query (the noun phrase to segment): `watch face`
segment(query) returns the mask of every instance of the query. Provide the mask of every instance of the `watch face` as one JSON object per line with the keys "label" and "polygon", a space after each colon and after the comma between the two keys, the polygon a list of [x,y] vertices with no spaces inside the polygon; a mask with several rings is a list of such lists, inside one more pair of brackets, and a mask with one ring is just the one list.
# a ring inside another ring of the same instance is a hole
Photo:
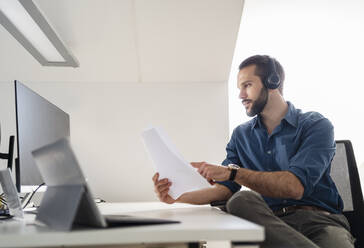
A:
{"label": "watch face", "polygon": [[240,167],[238,165],[234,164],[230,164],[227,166],[231,169],[239,169]]}

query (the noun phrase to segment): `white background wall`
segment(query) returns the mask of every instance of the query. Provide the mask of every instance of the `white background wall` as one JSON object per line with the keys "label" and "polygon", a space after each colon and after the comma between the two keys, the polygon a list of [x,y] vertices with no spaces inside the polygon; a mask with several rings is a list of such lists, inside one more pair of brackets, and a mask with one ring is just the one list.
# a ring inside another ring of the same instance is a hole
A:
{"label": "white background wall", "polygon": [[[143,85],[111,83],[32,83],[24,82],[28,86],[70,114],[71,124],[71,141],[83,169],[88,178],[96,198],[100,197],[108,201],[143,201],[156,200],[151,178],[154,173],[151,162],[144,148],[140,134],[144,128],[151,124],[163,127],[188,161],[199,161],[204,160],[219,163],[225,158],[225,146],[228,139],[228,124],[227,85],[222,83],[164,84]],[[14,89],[12,82],[0,82],[0,111],[2,130],[2,151],[7,147],[7,136],[15,133]]]}
{"label": "white background wall", "polygon": [[163,127],[187,161],[203,160],[220,163],[225,155],[225,146],[228,140],[228,104],[227,83],[243,5],[242,0],[101,0],[34,0],[66,45],[80,62],[80,68],[43,67],[0,25],[0,120],[4,137],[0,148],[3,152],[7,146],[7,136],[15,133],[14,96],[12,81],[18,79],[71,115],[71,141],[96,196],[109,201],[141,201],[156,200],[151,178],[154,173],[140,136],[142,130],[151,124]]}
{"label": "white background wall", "polygon": [[242,122],[248,119],[238,97],[236,82],[237,69],[241,61],[249,56],[256,54],[268,54],[278,59],[284,67],[286,74],[284,96],[298,108],[308,111],[317,111],[325,115],[335,125],[335,139],[347,139],[352,140],[363,188],[364,172],[364,136],[363,132],[364,122],[363,97],[364,81],[363,77],[364,39],[364,1],[360,0],[341,1],[337,0],[308,0],[304,1],[296,0],[246,0],[245,4],[229,82],[230,130]]}

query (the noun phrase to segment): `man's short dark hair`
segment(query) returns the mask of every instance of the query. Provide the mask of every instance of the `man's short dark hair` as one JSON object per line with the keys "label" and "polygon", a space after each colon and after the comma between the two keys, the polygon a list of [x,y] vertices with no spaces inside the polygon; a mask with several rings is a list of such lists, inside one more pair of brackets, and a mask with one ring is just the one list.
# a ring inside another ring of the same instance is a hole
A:
{"label": "man's short dark hair", "polygon": [[270,59],[273,59],[274,63],[275,63],[276,71],[280,77],[281,82],[279,87],[278,89],[281,95],[283,95],[283,88],[285,76],[284,70],[280,63],[275,59],[267,55],[256,55],[249,57],[242,62],[239,66],[239,70],[240,70],[251,65],[256,65],[255,75],[259,76],[264,86],[263,82],[267,79],[270,74],[272,70],[271,62]]}

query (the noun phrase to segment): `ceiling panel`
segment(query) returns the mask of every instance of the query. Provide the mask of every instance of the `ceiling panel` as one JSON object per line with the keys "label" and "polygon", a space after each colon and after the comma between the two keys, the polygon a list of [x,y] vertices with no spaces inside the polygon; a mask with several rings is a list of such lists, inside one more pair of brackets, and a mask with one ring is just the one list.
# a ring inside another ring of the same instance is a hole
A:
{"label": "ceiling panel", "polygon": [[227,82],[242,11],[242,0],[110,0],[60,0],[56,1],[42,0],[34,0],[64,42],[80,63],[80,68],[43,67],[0,25],[0,81],[10,81],[16,79],[27,81],[90,82]]}
{"label": "ceiling panel", "polygon": [[227,81],[236,41],[242,10],[242,1],[238,0],[230,0],[226,1],[216,0],[186,0],[182,1],[176,0],[155,0],[151,1],[147,0],[136,0],[136,9],[139,44],[140,50],[142,78],[144,82],[167,81],[177,82],[194,81],[218,81]]}

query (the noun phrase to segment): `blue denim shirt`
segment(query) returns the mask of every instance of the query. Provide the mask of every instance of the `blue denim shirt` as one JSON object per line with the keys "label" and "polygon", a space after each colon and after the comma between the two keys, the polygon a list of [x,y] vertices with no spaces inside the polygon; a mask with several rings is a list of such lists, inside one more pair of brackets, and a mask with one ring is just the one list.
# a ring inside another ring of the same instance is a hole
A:
{"label": "blue denim shirt", "polygon": [[[288,101],[288,111],[282,121],[274,130],[271,135],[269,135],[259,115],[249,121],[238,126],[233,132],[231,139],[226,147],[227,155],[226,159],[222,163],[223,165],[236,164],[242,167],[256,171],[290,171],[300,180],[304,188],[304,193],[301,200],[264,197],[263,198],[273,211],[291,205],[312,205],[320,207],[334,213],[338,213],[342,212],[343,206],[343,202],[333,181],[330,176],[331,162],[336,150],[333,127],[330,121],[317,112],[312,112],[302,113],[301,109],[297,109]],[[241,186],[235,182],[227,181],[218,183],[225,185],[234,193],[240,190]]]}

